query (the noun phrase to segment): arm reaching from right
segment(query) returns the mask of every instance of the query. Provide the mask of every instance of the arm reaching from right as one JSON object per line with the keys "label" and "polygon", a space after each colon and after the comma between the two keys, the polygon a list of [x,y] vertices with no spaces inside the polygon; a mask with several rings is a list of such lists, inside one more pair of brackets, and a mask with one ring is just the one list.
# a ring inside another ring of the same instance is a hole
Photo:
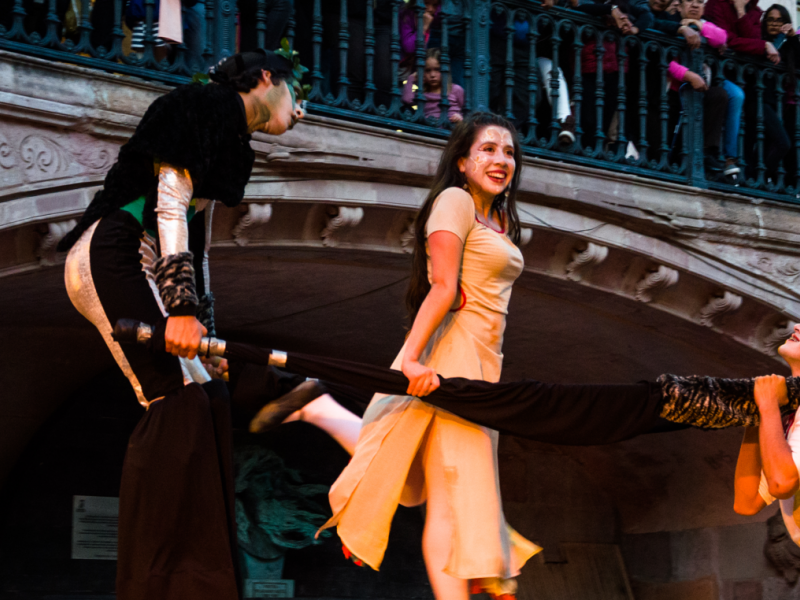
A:
{"label": "arm reaching from right", "polygon": [[747,427],[745,431],[736,466],[734,488],[735,495],[734,502],[734,512],[743,515],[754,515],[761,511],[767,504],[759,493],[762,469],[759,440],[759,427]]}
{"label": "arm reaching from right", "polygon": [[791,449],[786,439],[780,412],[780,405],[788,402],[785,378],[776,375],[755,378],[754,394],[761,418],[761,424],[759,428],[759,441],[762,465],[769,487],[769,493],[780,500],[792,497],[798,488],[798,472],[793,459]]}
{"label": "arm reaching from right", "polygon": [[[756,378],[753,391],[761,422],[760,426],[747,428],[740,451],[735,474],[735,490],[734,509],[738,514],[749,515],[756,514],[774,499],[789,499],[796,493],[800,480],[790,446],[785,435],[780,410],[780,406],[788,402],[786,381],[784,377],[772,375]],[[762,471],[766,486],[766,490],[762,484]]]}

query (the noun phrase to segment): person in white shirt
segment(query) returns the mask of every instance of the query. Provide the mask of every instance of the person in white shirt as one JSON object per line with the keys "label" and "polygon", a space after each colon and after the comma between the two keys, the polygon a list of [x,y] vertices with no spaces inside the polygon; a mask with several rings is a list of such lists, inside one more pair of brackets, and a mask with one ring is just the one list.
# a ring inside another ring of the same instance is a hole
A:
{"label": "person in white shirt", "polygon": [[[795,518],[795,497],[800,487],[800,477],[798,470],[800,463],[800,424],[797,418],[797,412],[782,415],[780,407],[788,402],[785,377],[776,375],[756,378],[754,392],[755,400],[758,405],[761,421],[759,426],[746,428],[735,472],[735,490],[734,511],[744,515],[754,515],[777,499],[789,534],[795,543],[800,545],[800,529]],[[779,355],[787,362],[794,376],[800,375],[800,325],[796,325],[793,334],[778,350]]]}

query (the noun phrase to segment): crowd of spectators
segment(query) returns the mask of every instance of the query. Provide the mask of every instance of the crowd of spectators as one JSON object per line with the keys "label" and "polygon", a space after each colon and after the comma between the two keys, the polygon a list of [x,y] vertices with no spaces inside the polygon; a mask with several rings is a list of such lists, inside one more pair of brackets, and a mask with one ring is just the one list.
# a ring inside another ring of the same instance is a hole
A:
{"label": "crowd of spectators", "polygon": [[[590,153],[660,160],[665,150],[673,163],[682,157],[688,112],[702,105],[705,164],[708,178],[735,182],[763,167],[766,179],[776,180],[781,165],[792,180],[797,166],[793,148],[797,99],[795,94],[797,57],[800,45],[788,11],[777,3],[764,11],[751,0],[531,0],[532,7],[564,7],[590,17],[598,26],[579,35],[558,30],[557,19],[531,21],[523,11],[492,10],[489,28],[489,108],[511,117],[528,138],[549,139],[555,124],[554,143],[564,151],[575,151],[577,142]],[[392,89],[400,89],[404,109],[421,112],[431,124],[442,127],[461,120],[465,111],[466,5],[463,0],[424,0],[424,12],[407,0],[394,17],[392,0],[324,0],[320,3],[322,27],[319,71],[323,74],[323,94],[347,102],[364,103],[366,90],[371,90],[375,106],[392,104]],[[277,48],[294,16],[294,44],[310,67],[314,45],[314,0],[238,0],[238,49],[258,48],[261,36],[265,48]],[[155,0],[154,17],[158,28],[159,2],[178,2],[187,62],[202,69],[206,22],[204,0]],[[112,47],[115,0],[92,0],[91,40],[94,47]],[[669,39],[686,41],[670,54],[666,73],[659,60],[648,60],[646,47],[630,40],[646,30],[656,30]],[[145,0],[124,0],[124,20],[129,53],[143,50]],[[26,30],[44,37],[48,30],[47,16],[52,0],[23,0]],[[731,51],[761,57],[786,67],[786,75],[743,71],[727,60]],[[55,0],[59,37],[74,38],[82,1]],[[393,18],[397,19],[400,47],[399,80],[392,81],[391,47]],[[693,52],[704,44],[719,54],[718,61],[693,62]],[[0,0],[2,25],[11,27],[14,0]],[[417,45],[426,50],[422,82],[417,81]],[[169,56],[171,46],[159,38],[157,59]],[[372,31],[368,24],[368,3],[372,4]],[[447,57],[440,51],[446,41]],[[662,109],[666,98],[666,123]],[[513,60],[513,74],[506,67]]]}
{"label": "crowd of spectators", "polygon": [[[796,159],[793,148],[796,108],[796,56],[800,46],[787,9],[776,4],[762,12],[756,0],[627,0],[616,2],[600,0],[544,0],[542,7],[562,6],[589,15],[619,36],[601,36],[602,49],[599,53],[595,33],[564,40],[561,32],[559,69],[552,66],[554,26],[538,26],[535,49],[541,72],[539,106],[531,106],[528,81],[530,21],[518,12],[510,25],[505,14],[493,18],[491,104],[495,111],[508,112],[504,67],[507,61],[507,36],[513,26],[513,60],[515,71],[510,111],[519,127],[535,122],[546,128],[553,122],[559,125],[558,143],[569,151],[575,138],[576,117],[580,124],[582,145],[597,152],[605,151],[635,159],[645,150],[649,159],[658,159],[665,148],[671,161],[678,161],[684,150],[682,139],[691,110],[689,89],[702,93],[705,166],[709,179],[738,182],[742,176],[755,177],[760,166],[764,168],[765,182],[776,181],[782,165],[788,181],[795,181]],[[686,41],[685,50],[669,58],[666,82],[657,54],[647,56],[643,46],[625,39],[649,29]],[[783,62],[787,69],[785,77],[779,72],[765,74],[762,69],[743,72],[724,59],[731,51],[765,58],[776,65]],[[714,71],[708,60],[692,71],[691,53],[705,43],[720,54]],[[580,44],[580,74],[574,69],[578,40]],[[661,105],[666,96],[667,126],[663,127]],[[558,91],[558,106],[553,108],[552,91]],[[640,61],[650,58],[644,69],[639,69]],[[580,99],[573,97],[579,82]],[[763,97],[759,105],[759,88],[763,85]],[[618,45],[626,44],[624,55]],[[640,77],[647,78],[643,88]]]}

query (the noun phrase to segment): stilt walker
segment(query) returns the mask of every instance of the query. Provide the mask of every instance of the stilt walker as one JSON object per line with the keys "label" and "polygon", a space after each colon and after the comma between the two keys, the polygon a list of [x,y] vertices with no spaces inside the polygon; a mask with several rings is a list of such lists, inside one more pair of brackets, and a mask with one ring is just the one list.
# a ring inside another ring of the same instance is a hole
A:
{"label": "stilt walker", "polygon": [[[241,595],[236,566],[230,409],[227,389],[222,381],[212,381],[195,354],[201,336],[214,331],[213,298],[209,286],[208,252],[214,200],[233,208],[240,203],[255,160],[249,136],[256,131],[280,135],[304,116],[297,104],[297,79],[303,72],[296,57],[285,51],[259,51],[233,55],[211,70],[212,83],[184,85],[161,97],[150,106],[76,228],[61,243],[60,250],[70,249],[66,265],[66,287],[74,306],[95,325],[147,411],[131,437],[123,467],[120,495],[117,596],[121,600],[234,600]],[[138,346],[120,346],[112,337],[113,323],[121,316],[162,323],[166,353],[155,353]]]}

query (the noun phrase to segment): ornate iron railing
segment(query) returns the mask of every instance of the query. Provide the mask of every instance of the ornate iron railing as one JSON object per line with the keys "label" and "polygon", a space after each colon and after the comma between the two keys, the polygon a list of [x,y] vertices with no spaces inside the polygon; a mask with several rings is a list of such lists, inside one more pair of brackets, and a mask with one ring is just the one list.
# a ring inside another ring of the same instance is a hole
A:
{"label": "ornate iron railing", "polygon": [[[800,100],[800,88],[797,78],[788,72],[784,64],[775,66],[763,59],[739,55],[729,55],[721,56],[706,49],[696,60],[709,66],[713,71],[715,81],[719,81],[724,77],[745,90],[745,104],[750,106],[749,110],[745,108],[739,132],[739,149],[740,163],[745,174],[737,190],[750,195],[800,200],[800,110],[795,110],[795,99]],[[766,96],[770,87],[775,98],[775,111],[787,133],[789,148],[784,159],[774,164],[767,164],[767,148],[776,141],[767,138],[765,124]],[[730,190],[730,186],[716,182],[709,182],[708,187],[721,190]]]}
{"label": "ornate iron railing", "polygon": [[[794,99],[800,97],[797,81],[782,65],[774,66],[764,60],[728,53],[722,56],[708,46],[689,52],[682,38],[670,38],[650,30],[626,37],[582,13],[566,8],[543,9],[537,0],[442,0],[440,14],[428,33],[427,45],[440,47],[442,90],[456,83],[464,89],[464,110],[493,110],[513,119],[520,131],[525,154],[708,188],[792,201],[800,197],[800,110],[794,110]],[[426,58],[425,7],[424,0],[294,0],[294,13],[284,32],[310,69],[310,112],[443,138],[451,127],[449,94],[442,94],[433,118],[425,116],[427,102],[421,85],[414,88],[411,103],[403,103],[403,86],[412,74],[422,82]],[[13,0],[13,7],[0,16],[0,48],[40,57],[173,84],[186,83],[196,69],[183,43],[172,48],[169,58],[159,60],[155,30],[156,0],[144,0],[144,38],[141,52],[125,51],[125,0],[73,0],[77,21],[73,30],[65,28],[64,0]],[[739,162],[742,172],[737,185],[709,177],[704,161],[702,93],[683,87],[679,96],[683,108],[676,122],[675,95],[669,101],[667,73],[670,61],[678,59],[698,73],[707,65],[717,85],[725,77],[746,90],[748,110],[744,111],[739,133]],[[201,66],[207,66],[236,51],[236,6],[232,0],[204,0],[205,32]],[[778,117],[783,120],[789,107],[792,112],[790,159],[773,166],[764,162],[769,146],[764,123],[765,92],[776,96]],[[564,91],[556,76],[545,77],[540,61],[544,57],[559,67],[566,80],[575,126],[573,143],[558,138],[563,126],[554,109]],[[98,32],[90,12],[102,5],[113,12],[112,31]],[[269,18],[265,0],[257,0],[256,39],[262,47]],[[610,63],[610,70],[586,65]],[[638,156],[631,156],[629,141],[633,143]],[[610,113],[617,127],[608,127]],[[39,18],[31,18],[39,4]],[[106,44],[93,43],[99,36]]]}

